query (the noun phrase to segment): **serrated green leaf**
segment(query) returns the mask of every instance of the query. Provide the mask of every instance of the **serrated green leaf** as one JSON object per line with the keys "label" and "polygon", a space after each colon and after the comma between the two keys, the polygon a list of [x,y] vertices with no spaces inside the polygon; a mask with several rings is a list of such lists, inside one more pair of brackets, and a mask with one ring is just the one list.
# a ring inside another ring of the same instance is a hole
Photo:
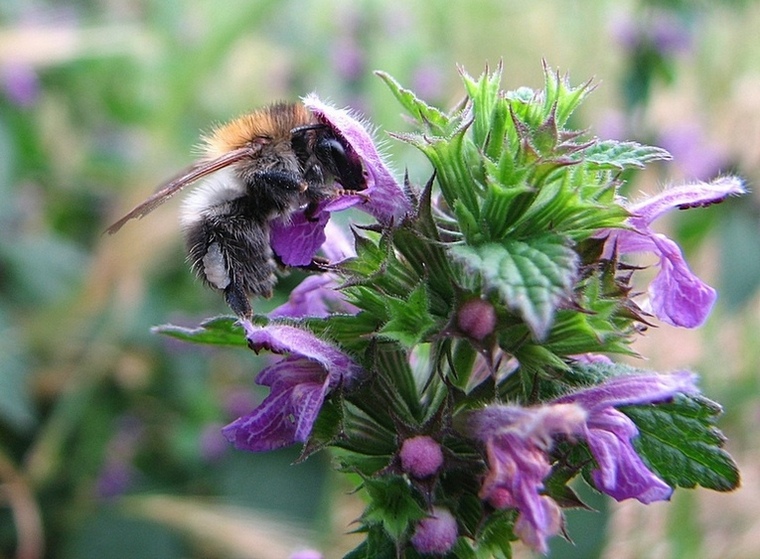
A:
{"label": "serrated green leaf", "polygon": [[203,321],[197,328],[190,328],[167,324],[152,328],[152,332],[161,334],[192,343],[224,346],[247,347],[247,342],[243,328],[239,324],[237,318],[229,316],[220,316]]}
{"label": "serrated green leaf", "polygon": [[726,440],[714,424],[721,411],[718,405],[704,397],[690,397],[679,395],[673,402],[654,406],[631,406],[620,409],[636,423],[640,434],[633,442],[637,450],[657,474],[670,485],[691,488],[697,485],[719,491],[731,491],[739,486],[739,470],[731,457],[722,447]]}
{"label": "serrated green leaf", "polygon": [[385,530],[395,541],[399,541],[408,530],[413,523],[425,517],[426,513],[413,497],[411,488],[401,477],[394,476],[365,480],[364,486],[370,497],[370,503],[362,518],[365,523],[372,524],[381,524]]}
{"label": "serrated green leaf", "polygon": [[522,241],[514,240],[486,243],[478,246],[460,245],[448,249],[453,258],[463,266],[465,273],[476,274],[480,277],[486,290],[497,294],[505,306],[523,319],[536,339],[540,340],[545,337],[553,321],[557,305],[569,298],[577,275],[579,259],[564,237],[549,233]]}
{"label": "serrated green leaf", "polygon": [[544,65],[544,83],[545,89],[543,110],[546,115],[552,110],[552,107],[556,105],[555,113],[558,126],[563,126],[574,111],[594,88],[592,80],[589,80],[577,87],[571,87],[567,76],[561,76],[558,71],[553,71],[546,65]]}
{"label": "serrated green leaf", "polygon": [[403,107],[416,119],[433,133],[440,136],[447,136],[450,118],[438,109],[430,106],[416,96],[411,90],[403,88],[395,79],[385,72],[379,71],[376,73],[388,86],[393,94]]}
{"label": "serrated green leaf", "polygon": [[345,555],[343,559],[397,559],[397,547],[395,543],[383,529],[381,526],[372,526],[367,531],[367,537],[362,543],[353,550]]}
{"label": "serrated green leaf", "polygon": [[652,146],[643,145],[636,142],[620,142],[611,140],[597,142],[588,148],[570,156],[574,160],[583,160],[590,169],[607,169],[620,170],[633,168],[642,169],[648,162],[671,159],[671,155],[664,149]]}
{"label": "serrated green leaf", "polygon": [[[451,281],[452,274],[449,260],[437,237],[429,238],[424,237],[425,232],[412,230],[402,227],[394,232],[393,239],[395,247],[403,259],[407,267],[412,268],[409,272],[409,281],[416,274],[416,281],[406,289],[407,293],[424,278],[430,290],[430,311],[439,314],[447,314],[454,297],[454,288]],[[394,259],[396,266],[401,267],[401,263]],[[421,224],[421,228],[428,229],[427,224]]]}
{"label": "serrated green leaf", "polygon": [[491,132],[494,112],[497,102],[506,105],[500,98],[501,63],[494,72],[486,71],[476,80],[461,70],[462,79],[468,95],[471,100],[475,117],[472,129],[475,143],[479,148],[484,148]]}
{"label": "serrated green leaf", "polygon": [[420,342],[436,323],[429,311],[429,302],[427,292],[424,284],[420,284],[405,300],[391,297],[385,299],[390,319],[379,332],[381,336],[398,342],[407,347],[411,347]]}
{"label": "serrated green leaf", "polygon": [[[516,541],[517,538],[513,530],[517,514],[515,509],[505,509],[507,510],[497,511],[489,515],[483,526],[478,539],[478,551],[493,554],[493,556],[507,559],[512,557],[512,549],[511,542]],[[483,556],[482,553],[478,553],[479,558]]]}

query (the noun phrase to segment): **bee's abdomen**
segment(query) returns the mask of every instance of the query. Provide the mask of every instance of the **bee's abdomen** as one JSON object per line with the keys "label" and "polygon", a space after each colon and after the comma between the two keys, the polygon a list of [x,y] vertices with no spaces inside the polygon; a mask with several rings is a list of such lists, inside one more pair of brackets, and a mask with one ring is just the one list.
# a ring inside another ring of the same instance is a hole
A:
{"label": "bee's abdomen", "polygon": [[247,295],[270,297],[275,281],[274,266],[269,240],[269,223],[251,220],[235,212],[225,213],[204,214],[185,230],[185,236],[188,258],[193,269],[200,278],[211,287],[220,290],[231,290],[241,291]]}

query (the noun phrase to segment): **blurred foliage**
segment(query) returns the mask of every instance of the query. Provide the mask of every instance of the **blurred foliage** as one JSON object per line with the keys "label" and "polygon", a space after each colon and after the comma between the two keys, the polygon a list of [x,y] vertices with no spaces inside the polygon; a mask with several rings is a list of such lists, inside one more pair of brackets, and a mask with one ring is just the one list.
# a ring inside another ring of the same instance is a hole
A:
{"label": "blurred foliage", "polygon": [[[760,7],[753,1],[700,2],[595,0],[579,4],[482,1],[409,3],[400,1],[138,0],[123,2],[4,0],[0,6],[0,503],[0,557],[278,557],[309,543],[332,557],[351,547],[344,536],[357,512],[328,473],[326,454],[292,466],[298,449],[258,456],[229,451],[218,428],[251,408],[261,395],[251,381],[262,362],[244,352],[205,350],[151,335],[151,326],[168,322],[193,325],[205,316],[225,312],[223,301],[194,279],[184,263],[174,201],[113,237],[100,236],[105,227],[189,161],[200,131],[259,105],[312,92],[360,110],[385,130],[406,131],[397,105],[372,70],[387,70],[433,104],[453,105],[461,98],[456,63],[474,73],[503,59],[510,87],[541,84],[541,58],[582,80],[593,75],[601,84],[574,123],[604,137],[636,139],[668,148],[676,159],[635,184],[643,190],[667,181],[702,179],[730,170],[746,177],[751,187],[760,177],[760,46],[755,39]],[[733,455],[752,464],[758,402],[759,202],[756,196],[673,221],[680,239],[722,294],[721,306],[703,333],[683,338],[663,327],[662,362],[669,366],[698,368],[708,389],[728,407],[726,431],[736,440]],[[720,500],[723,518],[697,519],[695,507],[674,507],[672,522],[657,527],[666,544],[690,557],[757,557],[759,545],[740,537],[759,512],[739,494]],[[406,166],[414,183],[423,183],[429,170],[422,157],[401,143],[386,143],[399,172]],[[599,556],[617,526],[611,518],[606,530],[588,530],[584,557]],[[275,300],[259,303],[262,312],[281,301],[300,279],[294,274],[282,280]],[[652,547],[621,551],[615,557],[646,557]],[[682,528],[700,525],[701,536]],[[566,545],[553,556],[570,556]]]}

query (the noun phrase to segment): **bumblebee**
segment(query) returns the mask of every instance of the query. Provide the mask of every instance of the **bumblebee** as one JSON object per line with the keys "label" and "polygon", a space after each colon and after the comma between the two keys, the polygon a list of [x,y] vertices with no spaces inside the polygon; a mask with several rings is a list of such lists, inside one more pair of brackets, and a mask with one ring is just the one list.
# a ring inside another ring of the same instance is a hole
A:
{"label": "bumblebee", "polygon": [[182,205],[180,217],[189,262],[196,274],[210,287],[223,292],[227,304],[239,317],[250,319],[253,313],[249,300],[251,296],[270,297],[275,281],[276,262],[270,244],[270,221],[302,209],[312,218],[321,202],[346,191],[360,191],[366,188],[366,179],[361,160],[350,145],[327,124],[318,121],[308,108],[299,103],[277,103],[254,111],[217,128],[203,140],[205,156],[176,177],[163,185],[154,194],[108,228],[108,234],[114,234],[130,219],[143,217],[185,187],[204,177],[205,181],[188,196]]}

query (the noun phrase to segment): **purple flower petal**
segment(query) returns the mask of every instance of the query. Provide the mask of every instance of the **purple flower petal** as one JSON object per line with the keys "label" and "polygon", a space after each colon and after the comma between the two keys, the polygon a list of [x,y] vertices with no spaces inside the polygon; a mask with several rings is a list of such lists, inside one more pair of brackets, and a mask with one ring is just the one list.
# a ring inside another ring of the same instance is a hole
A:
{"label": "purple flower petal", "polygon": [[361,194],[345,194],[322,202],[309,220],[303,211],[284,218],[275,219],[271,222],[270,239],[272,248],[284,264],[291,266],[305,266],[311,263],[314,256],[325,241],[325,228],[332,212],[341,211],[355,206],[373,216],[384,226],[400,223],[411,211],[411,204],[401,186],[392,174],[377,150],[370,134],[363,125],[346,110],[335,108],[321,101],[314,93],[303,99],[304,105],[311,110],[320,121],[329,125],[348,145],[353,157],[359,158],[364,168],[366,188]]}
{"label": "purple flower petal", "polygon": [[701,182],[673,187],[663,191],[640,202],[632,204],[628,208],[632,215],[629,222],[635,229],[643,231],[656,219],[673,209],[683,209],[706,206],[721,202],[732,195],[740,195],[746,192],[743,182],[737,177],[725,176],[708,183]]}
{"label": "purple flower petal", "polygon": [[631,440],[639,434],[634,422],[613,407],[618,406],[655,403],[669,399],[679,393],[698,394],[694,374],[684,371],[668,375],[644,374],[615,377],[600,384],[557,399],[553,402],[561,404],[575,403],[588,411],[588,419],[582,431],[576,434],[585,438],[599,468],[591,473],[597,488],[618,500],[635,498],[644,503],[668,499],[672,493],[672,489],[645,465],[631,444]]}
{"label": "purple flower petal", "polygon": [[729,196],[745,193],[745,189],[741,180],[736,177],[724,177],[709,183],[702,182],[671,188],[640,202],[630,205],[628,209],[632,215],[626,222],[632,229],[601,232],[608,236],[604,256],[608,258],[614,253],[623,254],[638,252],[651,252],[659,257],[660,272],[648,288],[651,310],[660,319],[675,326],[693,328],[702,324],[708,317],[716,298],[715,291],[695,276],[686,263],[679,247],[675,242],[663,235],[654,233],[649,227],[653,221],[670,210],[699,207],[721,202]]}
{"label": "purple flower petal", "polygon": [[652,238],[658,248],[660,256],[660,270],[648,289],[650,305],[653,314],[668,324],[689,328],[695,328],[703,324],[708,317],[717,298],[716,291],[693,274],[684,259],[680,249],[674,241],[661,235],[653,235]]}
{"label": "purple flower petal", "polygon": [[253,412],[234,421],[222,430],[223,434],[236,448],[256,452],[268,451],[290,445],[296,442],[304,442],[310,433],[328,389],[329,377],[319,364],[305,359],[291,357],[263,370],[257,378],[257,383],[271,387],[271,393]]}
{"label": "purple flower petal", "polygon": [[630,498],[635,498],[646,504],[660,500],[668,500],[674,490],[648,469],[636,452],[630,441],[639,434],[634,422],[622,413],[612,408],[608,408],[592,414],[589,419],[585,436],[591,451],[599,467],[591,473],[596,487],[619,501]]}
{"label": "purple flower petal", "polygon": [[600,384],[567,395],[556,399],[554,403],[577,403],[590,412],[612,407],[631,405],[648,404],[667,400],[679,393],[688,394],[698,394],[699,391],[695,383],[696,375],[687,371],[680,371],[672,374],[645,374],[623,375],[605,380]]}
{"label": "purple flower petal", "polygon": [[523,408],[516,406],[492,406],[473,413],[470,417],[467,428],[471,435],[485,442],[487,455],[488,471],[481,488],[480,496],[496,508],[515,508],[520,512],[515,528],[516,532],[526,544],[543,553],[547,551],[546,539],[559,532],[561,525],[561,515],[558,505],[550,498],[540,494],[544,487],[543,480],[549,473],[551,469],[547,454],[552,445],[552,437],[557,434],[570,434],[582,431],[587,414],[580,406],[572,404],[556,404],[531,408]]}
{"label": "purple flower petal", "polygon": [[363,373],[363,369],[348,356],[335,347],[315,336],[309,332],[292,326],[282,325],[271,325],[264,327],[255,327],[245,320],[248,342],[255,351],[265,349],[280,354],[286,353],[299,356],[319,363],[330,374],[330,388],[340,385],[347,386],[357,379]]}
{"label": "purple flower petal", "polygon": [[[400,184],[393,175],[377,150],[370,134],[362,123],[353,117],[349,111],[331,106],[323,102],[313,93],[303,99],[304,105],[312,111],[318,119],[328,124],[351,146],[363,163],[365,170],[367,187],[364,192],[369,198],[369,202],[358,205],[360,209],[372,215],[383,225],[398,224],[411,212],[411,205]],[[363,201],[364,197],[356,197],[355,203]]]}
{"label": "purple flower petal", "polygon": [[357,257],[353,238],[349,238],[344,229],[336,225],[334,221],[329,221],[325,228],[326,240],[322,247],[322,251],[326,258],[332,263],[340,262],[349,258]]}
{"label": "purple flower petal", "polygon": [[326,317],[332,314],[340,313],[345,314],[354,314],[358,313],[358,308],[346,301],[344,295],[336,289],[338,285],[336,276],[330,273],[309,275],[292,291],[287,302],[276,308],[267,315],[271,318],[284,317],[296,318],[305,317]]}
{"label": "purple flower petal", "polygon": [[237,419],[222,430],[226,438],[238,448],[256,452],[272,450],[307,440],[327,394],[338,385],[349,386],[363,371],[352,359],[333,346],[321,340],[309,332],[291,326],[275,325],[256,327],[248,321],[243,321],[249,343],[254,350],[266,349],[288,356],[261,371],[256,380],[258,384],[271,387],[270,393],[254,411]]}
{"label": "purple flower petal", "polygon": [[312,220],[308,219],[303,211],[286,218],[279,218],[270,222],[270,244],[273,250],[285,265],[292,266],[307,266],[312,263],[313,258],[326,239],[324,230],[330,216],[330,212],[321,212]]}

